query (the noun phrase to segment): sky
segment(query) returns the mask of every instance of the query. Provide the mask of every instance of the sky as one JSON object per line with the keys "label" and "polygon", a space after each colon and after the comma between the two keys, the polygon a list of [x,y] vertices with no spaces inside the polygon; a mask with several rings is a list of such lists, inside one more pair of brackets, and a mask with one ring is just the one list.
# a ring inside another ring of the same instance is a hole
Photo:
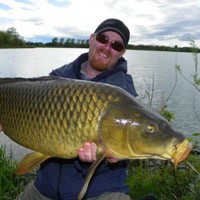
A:
{"label": "sky", "polygon": [[13,26],[19,34],[25,41],[40,42],[51,42],[54,37],[61,38],[66,38],[89,39],[90,34],[94,32],[97,26],[103,21],[108,18],[117,18],[123,21],[128,27],[130,31],[130,37],[129,44],[157,45],[172,46],[178,45],[179,47],[190,46],[190,41],[194,40],[197,46],[200,47],[200,0],[0,0],[0,30],[4,31]]}

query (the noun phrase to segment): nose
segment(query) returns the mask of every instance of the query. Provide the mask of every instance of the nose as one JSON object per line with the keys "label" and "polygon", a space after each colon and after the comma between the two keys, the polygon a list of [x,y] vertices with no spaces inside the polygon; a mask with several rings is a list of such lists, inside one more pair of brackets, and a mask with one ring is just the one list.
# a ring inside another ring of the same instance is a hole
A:
{"label": "nose", "polygon": [[110,51],[112,47],[111,46],[111,42],[110,41],[108,42],[105,44],[104,43],[104,48]]}

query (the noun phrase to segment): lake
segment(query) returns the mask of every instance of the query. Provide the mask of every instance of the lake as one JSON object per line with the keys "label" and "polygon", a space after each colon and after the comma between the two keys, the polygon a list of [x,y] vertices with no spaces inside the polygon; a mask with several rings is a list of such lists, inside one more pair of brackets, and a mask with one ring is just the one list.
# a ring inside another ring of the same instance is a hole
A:
{"label": "lake", "polygon": [[[167,103],[168,107],[168,110],[174,113],[176,118],[171,124],[176,129],[187,135],[197,132],[200,132],[200,124],[198,118],[200,118],[200,93],[179,74],[181,73],[176,73],[175,66],[180,65],[183,73],[187,79],[192,80],[192,76],[194,73],[194,61],[191,53],[175,52],[147,51],[128,50],[127,51],[124,56],[128,62],[129,72],[133,77],[135,86],[139,95],[137,98],[142,99],[143,103],[148,104],[149,102],[148,98],[143,99],[143,98],[147,92],[151,92],[153,85],[153,108],[157,109],[162,105],[163,99],[166,99],[170,94],[170,97]],[[54,48],[34,48],[30,49],[0,49],[0,77],[35,77],[48,75],[51,70],[61,66],[73,60],[82,53],[87,52],[87,49]],[[5,144],[7,147],[12,149],[15,157],[21,157],[24,153],[24,148],[14,143],[2,133],[0,136],[0,144]],[[198,60],[200,57],[198,54]]]}

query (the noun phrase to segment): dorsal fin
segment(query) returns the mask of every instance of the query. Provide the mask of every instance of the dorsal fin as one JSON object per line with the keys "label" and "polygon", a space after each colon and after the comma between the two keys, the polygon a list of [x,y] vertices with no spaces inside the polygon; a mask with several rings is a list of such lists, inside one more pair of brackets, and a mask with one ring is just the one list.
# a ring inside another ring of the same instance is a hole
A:
{"label": "dorsal fin", "polygon": [[29,78],[17,77],[12,78],[6,77],[4,78],[0,78],[0,84],[14,83],[21,82],[26,82],[24,81],[29,82],[44,81],[56,80],[63,79],[65,78],[53,76],[42,76],[40,77]]}

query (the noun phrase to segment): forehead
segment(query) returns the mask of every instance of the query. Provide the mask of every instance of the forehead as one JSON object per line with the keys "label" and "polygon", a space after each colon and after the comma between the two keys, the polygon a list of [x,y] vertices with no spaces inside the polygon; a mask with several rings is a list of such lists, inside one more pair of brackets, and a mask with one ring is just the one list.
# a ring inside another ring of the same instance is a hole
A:
{"label": "forehead", "polygon": [[123,40],[121,36],[119,36],[121,35],[116,32],[112,31],[104,31],[106,32],[101,32],[106,35],[112,40],[114,39],[115,40],[123,42]]}

